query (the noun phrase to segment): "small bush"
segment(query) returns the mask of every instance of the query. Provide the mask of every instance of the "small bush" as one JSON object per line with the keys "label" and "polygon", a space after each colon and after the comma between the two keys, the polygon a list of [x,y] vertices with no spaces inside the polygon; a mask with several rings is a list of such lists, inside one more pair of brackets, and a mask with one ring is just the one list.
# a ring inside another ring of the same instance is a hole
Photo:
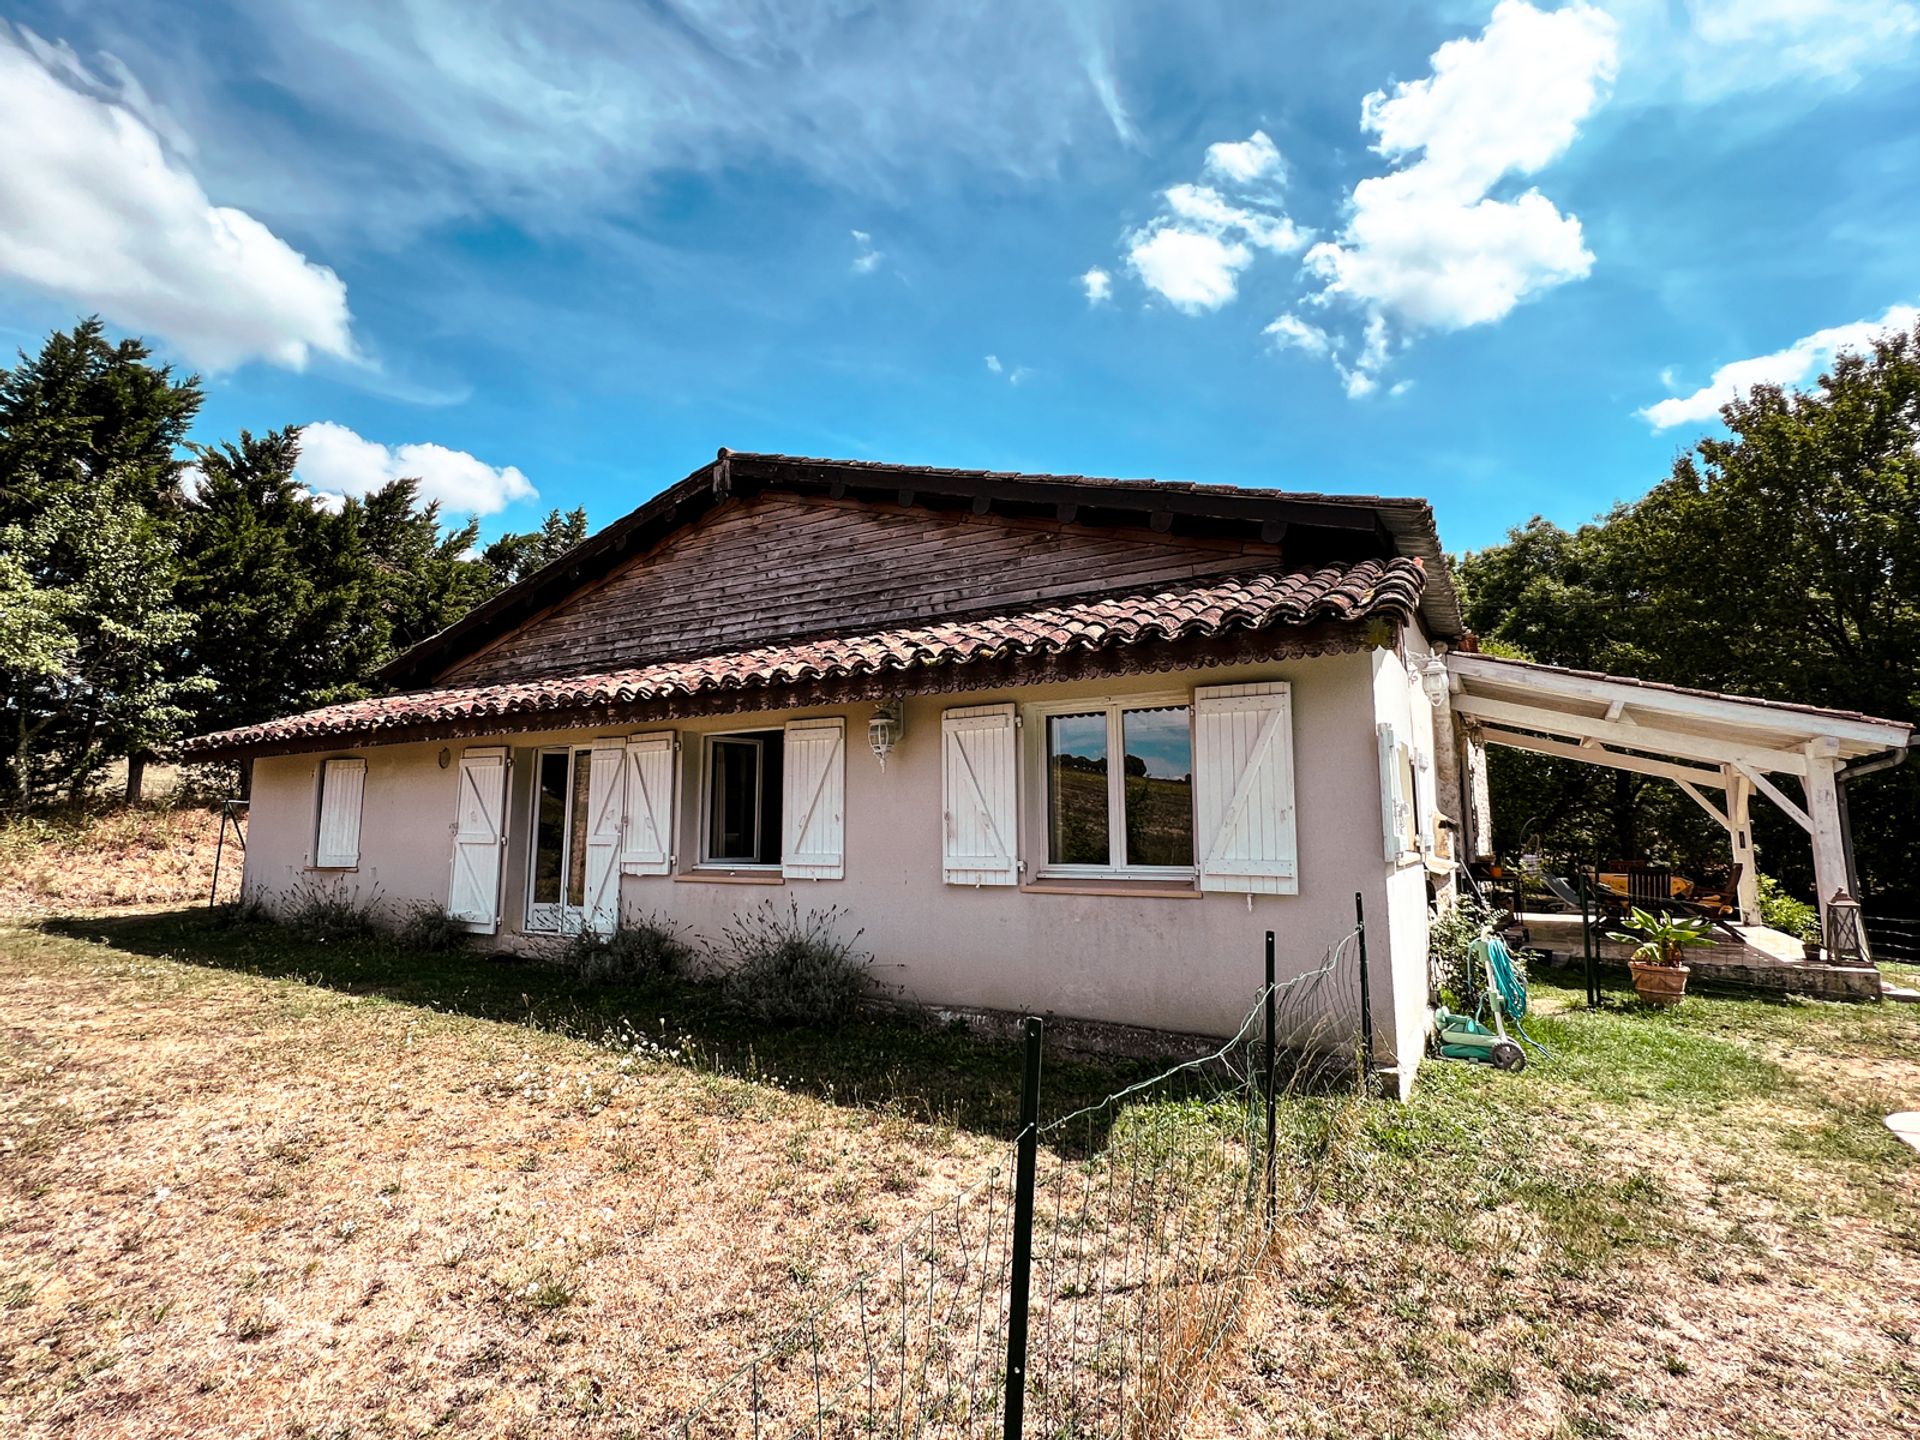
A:
{"label": "small bush", "polygon": [[585,931],[571,938],[560,956],[560,963],[580,976],[587,984],[631,984],[680,974],[692,952],[671,921],[653,914],[617,929],[611,936],[603,938]]}
{"label": "small bush", "polygon": [[834,933],[844,914],[836,907],[802,914],[795,899],[783,911],[769,900],[725,927],[713,957],[722,973],[722,995],[732,1007],[767,1024],[830,1027],[846,1022],[873,991],[872,956],[857,947],[862,931],[845,940]]}
{"label": "small bush", "polygon": [[443,953],[463,948],[467,942],[469,934],[460,924],[448,916],[443,908],[429,902],[417,902],[408,909],[395,932],[394,939],[401,948],[418,953]]}
{"label": "small bush", "polygon": [[1822,938],[1817,908],[1786,893],[1773,878],[1763,874],[1756,874],[1761,925],[1801,940],[1818,940]]}
{"label": "small bush", "polygon": [[303,939],[319,944],[367,938],[377,932],[373,899],[362,901],[357,887],[350,891],[342,884],[310,881],[302,884],[291,893],[285,915],[285,925]]}
{"label": "small bush", "polygon": [[1445,1002],[1456,1006],[1465,1004],[1468,996],[1481,988],[1485,981],[1475,970],[1470,949],[1485,928],[1497,929],[1509,918],[1509,912],[1486,905],[1469,894],[1461,893],[1436,913],[1429,927],[1429,942],[1435,984]]}
{"label": "small bush", "polygon": [[264,895],[258,890],[240,892],[232,901],[218,906],[214,911],[213,922],[216,928],[223,929],[264,923],[271,918]]}

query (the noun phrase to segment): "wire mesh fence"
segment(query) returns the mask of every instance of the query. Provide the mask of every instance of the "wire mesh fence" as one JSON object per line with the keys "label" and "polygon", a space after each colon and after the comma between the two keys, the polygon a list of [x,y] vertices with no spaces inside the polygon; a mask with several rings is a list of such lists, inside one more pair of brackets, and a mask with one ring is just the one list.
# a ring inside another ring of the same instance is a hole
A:
{"label": "wire mesh fence", "polygon": [[[874,1264],[741,1364],[689,1413],[675,1433],[689,1440],[827,1440],[831,1437],[971,1437],[1009,1434],[1135,1437],[1173,1436],[1208,1384],[1274,1236],[1313,1201],[1331,1129],[1364,1083],[1364,931],[1357,928],[1328,948],[1313,967],[1261,990],[1233,1038],[1070,1114],[1043,1119],[1037,1109],[988,1175],[920,1219]],[[1033,1161],[1027,1226],[1017,1225],[1023,1144]],[[1039,1085],[1037,1029],[1027,1079]],[[1026,1343],[1010,1354],[1009,1338],[1024,1329]]]}

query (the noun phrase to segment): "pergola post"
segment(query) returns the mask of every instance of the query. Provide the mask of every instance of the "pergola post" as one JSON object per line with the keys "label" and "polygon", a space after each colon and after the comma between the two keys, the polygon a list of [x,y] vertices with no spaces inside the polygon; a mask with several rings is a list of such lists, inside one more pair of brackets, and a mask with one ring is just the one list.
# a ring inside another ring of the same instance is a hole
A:
{"label": "pergola post", "polygon": [[1722,767],[1724,780],[1732,860],[1738,871],[1736,900],[1744,922],[1757,925],[1759,913],[1758,875],[1750,816],[1753,786],[1746,776],[1729,764]]}
{"label": "pergola post", "polygon": [[1807,808],[1812,844],[1817,897],[1824,932],[1829,901],[1835,893],[1846,889],[1848,870],[1835,776],[1838,768],[1838,741],[1830,737],[1820,737],[1807,744],[1808,769],[1805,784]]}

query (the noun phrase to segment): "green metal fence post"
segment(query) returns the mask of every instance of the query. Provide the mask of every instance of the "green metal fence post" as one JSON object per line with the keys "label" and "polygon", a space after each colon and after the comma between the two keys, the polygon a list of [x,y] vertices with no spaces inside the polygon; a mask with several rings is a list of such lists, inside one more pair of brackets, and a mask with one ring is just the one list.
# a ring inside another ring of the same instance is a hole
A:
{"label": "green metal fence post", "polygon": [[1022,1092],[1020,1129],[1017,1141],[1005,1389],[1004,1440],[1020,1440],[1023,1435],[1035,1179],[1036,1175],[1043,1025],[1041,1018],[1029,1016],[1024,1022],[1026,1044]]}
{"label": "green metal fence post", "polygon": [[1267,931],[1265,937],[1265,1134],[1264,1169],[1265,1202],[1267,1223],[1271,1226],[1275,1217],[1277,1168],[1276,1142],[1277,1124],[1276,1104],[1277,1054],[1276,1015],[1276,932]]}

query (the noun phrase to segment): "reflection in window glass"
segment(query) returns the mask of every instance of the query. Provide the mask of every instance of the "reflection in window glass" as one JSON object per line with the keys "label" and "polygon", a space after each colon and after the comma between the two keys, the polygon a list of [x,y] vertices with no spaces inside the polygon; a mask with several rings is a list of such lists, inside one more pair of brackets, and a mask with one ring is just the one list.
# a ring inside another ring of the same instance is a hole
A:
{"label": "reflection in window glass", "polygon": [[1107,743],[1107,714],[1048,716],[1047,721],[1049,863],[1104,865],[1110,863],[1108,818]]}
{"label": "reflection in window glass", "polygon": [[567,868],[567,905],[578,908],[584,905],[591,751],[582,749],[574,752],[574,768],[572,780],[572,805],[569,820],[570,845]]}
{"label": "reflection in window glass", "polygon": [[561,897],[561,876],[566,820],[568,755],[562,752],[540,755],[536,801],[535,852],[532,881],[532,900],[538,904],[557,904]]}
{"label": "reflection in window glass", "polygon": [[752,738],[722,737],[711,741],[710,813],[707,859],[755,864],[760,858],[762,742]]}
{"label": "reflection in window glass", "polygon": [[1187,706],[1123,711],[1121,716],[1124,753],[1124,811],[1127,865],[1136,866],[1189,866],[1194,864],[1192,746]]}

